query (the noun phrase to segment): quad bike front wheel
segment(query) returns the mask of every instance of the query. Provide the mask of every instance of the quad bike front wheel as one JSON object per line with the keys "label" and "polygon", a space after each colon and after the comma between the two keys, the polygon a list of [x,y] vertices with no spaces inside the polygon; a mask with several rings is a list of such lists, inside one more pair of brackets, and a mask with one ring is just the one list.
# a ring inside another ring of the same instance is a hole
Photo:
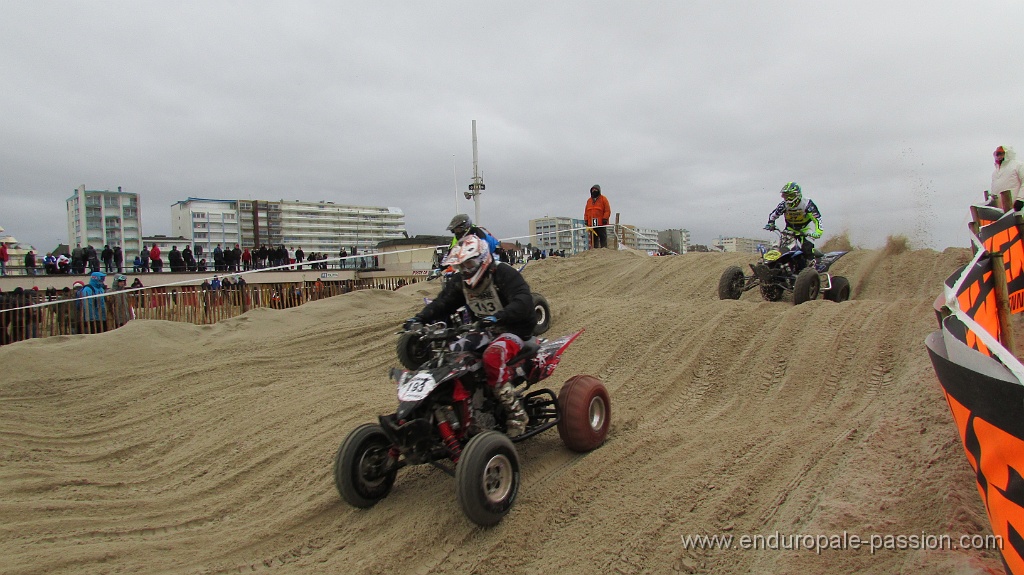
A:
{"label": "quad bike front wheel", "polygon": [[337,489],[342,498],[354,507],[363,508],[370,508],[389,494],[393,486],[397,473],[396,469],[387,470],[393,463],[389,455],[390,442],[379,424],[364,424],[353,430],[346,438],[338,450],[334,466],[334,477]]}
{"label": "quad bike front wheel", "polygon": [[485,431],[471,438],[463,450],[456,467],[456,495],[463,512],[472,522],[484,527],[496,525],[508,513],[516,498],[520,483],[520,466],[517,452],[511,440],[504,434],[494,431]]}
{"label": "quad bike front wheel", "polygon": [[560,415],[558,426],[559,435],[568,448],[577,452],[588,452],[600,446],[606,439],[610,424],[610,399],[606,388],[598,378],[588,375],[578,375],[571,378],[564,383],[558,395],[558,404]]}
{"label": "quad bike front wheel", "polygon": [[533,335],[538,336],[548,331],[550,326],[551,318],[550,306],[544,296],[536,292],[532,292],[532,296],[537,320],[537,323],[533,331]]}
{"label": "quad bike front wheel", "polygon": [[817,271],[812,267],[807,267],[800,272],[795,280],[793,296],[794,305],[798,305],[807,301],[813,300],[818,297],[820,289],[820,278]]}
{"label": "quad bike front wheel", "polygon": [[845,277],[841,276],[833,276],[831,279],[831,289],[824,291],[824,297],[829,300],[837,303],[849,300],[851,288],[849,280]]}
{"label": "quad bike front wheel", "polygon": [[719,298],[722,300],[730,299],[735,300],[739,299],[743,292],[744,276],[743,270],[737,266],[730,266],[722,274],[718,287]]}
{"label": "quad bike front wheel", "polygon": [[404,367],[410,370],[418,369],[421,365],[430,359],[430,348],[422,342],[420,333],[413,331],[408,331],[401,334],[398,341],[396,350],[399,361]]}

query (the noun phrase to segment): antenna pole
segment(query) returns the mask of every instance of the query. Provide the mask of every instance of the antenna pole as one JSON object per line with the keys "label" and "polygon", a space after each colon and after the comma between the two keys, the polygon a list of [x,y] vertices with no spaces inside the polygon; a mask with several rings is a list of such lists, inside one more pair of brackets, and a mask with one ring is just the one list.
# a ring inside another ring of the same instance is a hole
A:
{"label": "antenna pole", "polygon": [[473,165],[473,180],[469,187],[470,191],[465,194],[467,199],[473,198],[475,207],[475,224],[480,225],[480,203],[479,196],[485,188],[482,178],[479,174],[478,165],[477,145],[476,120],[472,120],[472,127]]}
{"label": "antenna pole", "polygon": [[453,153],[453,175],[455,196],[454,199],[455,205],[455,209],[454,213],[459,213],[458,199],[459,195],[458,188],[457,172],[455,155]]}

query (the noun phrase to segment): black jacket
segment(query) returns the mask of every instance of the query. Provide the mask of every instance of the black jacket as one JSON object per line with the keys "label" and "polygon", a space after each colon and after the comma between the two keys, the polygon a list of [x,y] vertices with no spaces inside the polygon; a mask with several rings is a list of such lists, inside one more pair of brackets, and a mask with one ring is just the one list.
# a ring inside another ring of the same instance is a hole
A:
{"label": "black jacket", "polygon": [[[496,263],[492,272],[494,285],[503,309],[494,314],[498,319],[498,329],[503,332],[512,332],[524,340],[532,336],[536,325],[535,308],[530,287],[520,273],[510,265],[502,263]],[[466,304],[464,289],[465,284],[460,273],[455,273],[447,282],[441,293],[419,313],[416,317],[424,323],[445,320],[460,307]]]}

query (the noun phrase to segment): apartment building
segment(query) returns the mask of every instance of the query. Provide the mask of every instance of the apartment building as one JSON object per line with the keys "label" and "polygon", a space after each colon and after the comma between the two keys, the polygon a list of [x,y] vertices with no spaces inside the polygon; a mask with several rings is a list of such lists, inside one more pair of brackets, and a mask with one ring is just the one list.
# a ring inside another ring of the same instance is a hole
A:
{"label": "apartment building", "polygon": [[86,190],[85,185],[80,185],[66,201],[67,217],[68,245],[72,249],[79,244],[84,247],[90,245],[101,251],[104,245],[121,246],[126,261],[131,261],[142,249],[141,207],[138,194],[125,192],[118,186],[117,191],[103,190]]}
{"label": "apartment building", "polygon": [[658,230],[630,225],[622,225],[619,232],[625,246],[634,249],[651,253],[657,253],[659,250],[658,241]]}
{"label": "apartment building", "polygon": [[344,205],[327,202],[310,202],[295,200],[266,201],[249,199],[217,200],[197,198],[190,198],[175,205],[172,217],[172,232],[192,240],[206,251],[221,243],[223,247],[237,243],[243,247],[284,245],[290,248],[302,248],[305,253],[319,252],[336,256],[343,247],[350,254],[354,247],[358,253],[373,253],[380,241],[406,237],[404,213],[400,208]]}
{"label": "apartment building", "polygon": [[189,198],[171,205],[172,236],[180,236],[189,242],[197,260],[209,254],[219,245],[224,249],[242,243],[242,237],[238,212],[239,200],[232,200]]}
{"label": "apartment building", "polygon": [[754,253],[758,253],[759,249],[771,249],[774,240],[734,237],[720,237],[711,244],[725,252]]}
{"label": "apartment building", "polygon": [[530,241],[533,246],[541,250],[554,251],[564,250],[566,254],[576,254],[588,249],[589,243],[584,220],[575,218],[544,216],[546,217],[529,220]]}
{"label": "apartment building", "polygon": [[685,229],[670,229],[658,231],[658,243],[666,249],[678,254],[687,253],[690,243],[690,232]]}

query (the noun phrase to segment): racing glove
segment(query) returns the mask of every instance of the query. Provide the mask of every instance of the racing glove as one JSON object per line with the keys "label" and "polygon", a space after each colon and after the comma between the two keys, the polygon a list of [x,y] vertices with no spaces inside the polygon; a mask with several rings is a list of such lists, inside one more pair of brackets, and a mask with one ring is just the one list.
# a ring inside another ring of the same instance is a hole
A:
{"label": "racing glove", "polygon": [[813,239],[818,239],[822,237],[823,231],[819,228],[817,228],[809,234],[809,237]]}
{"label": "racing glove", "polygon": [[778,230],[774,222],[769,222],[768,224],[764,226],[764,229],[768,231],[774,231]]}
{"label": "racing glove", "polygon": [[408,331],[412,331],[417,330],[422,327],[422,320],[418,317],[413,317],[406,320],[403,324],[403,330]]}
{"label": "racing glove", "polygon": [[499,319],[493,315],[489,315],[480,319],[482,326],[486,327],[491,326],[498,323]]}

